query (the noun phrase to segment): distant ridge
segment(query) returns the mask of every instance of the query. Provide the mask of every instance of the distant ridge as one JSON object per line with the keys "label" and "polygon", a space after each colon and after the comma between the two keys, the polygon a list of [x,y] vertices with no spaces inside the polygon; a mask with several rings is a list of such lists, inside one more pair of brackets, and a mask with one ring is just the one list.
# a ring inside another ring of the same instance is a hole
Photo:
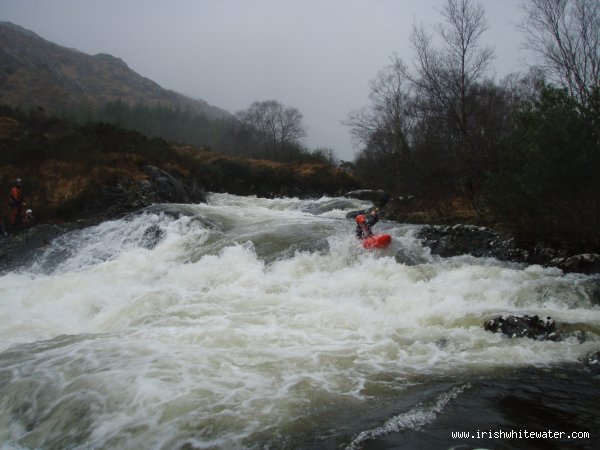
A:
{"label": "distant ridge", "polygon": [[111,55],[102,53],[92,56],[77,50],[63,47],[42,38],[33,32],[11,22],[0,22],[0,103],[23,108],[39,107],[56,112],[84,107],[97,108],[109,102],[120,100],[129,104],[143,103],[149,106],[156,106],[160,105],[203,113],[210,118],[222,118],[230,116],[229,112],[209,104],[202,100],[193,99],[173,91],[164,89],[156,83],[130,69],[124,61]]}

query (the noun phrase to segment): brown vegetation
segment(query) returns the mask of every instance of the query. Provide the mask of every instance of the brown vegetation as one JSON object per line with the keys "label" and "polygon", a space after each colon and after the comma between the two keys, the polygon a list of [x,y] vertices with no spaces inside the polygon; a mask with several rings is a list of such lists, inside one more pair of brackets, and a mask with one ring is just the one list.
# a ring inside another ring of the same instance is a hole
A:
{"label": "brown vegetation", "polygon": [[[93,214],[110,206],[111,192],[116,188],[138,189],[139,181],[151,178],[144,169],[148,165],[156,166],[187,183],[198,185],[209,191],[270,197],[283,195],[306,196],[338,195],[357,187],[355,180],[347,173],[324,163],[296,164],[250,159],[225,155],[189,146],[174,146],[161,139],[151,139],[139,133],[103,123],[80,125],[65,120],[47,116],[41,112],[25,113],[4,107],[0,114],[0,185],[7,194],[15,178],[22,178],[25,199],[34,210],[38,219],[47,223],[80,217],[84,214]],[[5,219],[9,213],[9,206],[5,201],[1,214]]]}

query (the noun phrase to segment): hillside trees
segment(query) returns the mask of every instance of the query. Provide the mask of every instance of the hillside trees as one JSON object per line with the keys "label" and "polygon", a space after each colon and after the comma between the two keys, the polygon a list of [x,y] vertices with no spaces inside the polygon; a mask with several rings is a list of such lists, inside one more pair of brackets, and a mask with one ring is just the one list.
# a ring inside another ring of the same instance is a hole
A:
{"label": "hillside trees", "polygon": [[376,187],[394,192],[401,192],[411,189],[409,179],[411,160],[411,134],[414,127],[414,100],[407,80],[398,66],[402,62],[398,61],[396,65],[390,65],[381,70],[370,84],[370,105],[350,114],[345,123],[350,127],[353,140],[364,149],[357,156],[355,174]]}
{"label": "hillside trees", "polygon": [[497,83],[486,78],[486,70],[492,57],[491,50],[478,44],[486,27],[482,8],[467,0],[448,0],[444,13],[446,21],[430,35],[424,28],[415,26],[411,37],[415,56],[411,68],[398,58],[372,83],[370,107],[349,115],[348,124],[362,148],[356,159],[356,173],[363,182],[389,189],[395,194],[415,196],[423,207],[447,216],[458,199],[468,199],[480,220],[506,227],[523,245],[550,244],[573,252],[600,251],[600,186],[597,174],[600,169],[600,93],[598,76],[600,33],[598,24],[600,4],[595,0],[529,0],[525,9],[528,45],[541,56],[542,64],[525,75],[512,75]]}
{"label": "hillside trees", "polygon": [[291,162],[308,162],[335,165],[335,156],[333,150],[321,147],[311,150],[303,146],[301,140],[305,133],[301,114],[296,108],[286,107],[275,101],[254,102],[250,108],[234,116],[222,118],[209,118],[204,114],[181,108],[174,108],[164,105],[130,104],[120,100],[107,103],[96,109],[79,108],[62,111],[61,115],[81,123],[94,122],[104,122],[134,130],[151,137],[159,137],[176,144],[190,145],[231,155]]}
{"label": "hillside trees", "polygon": [[286,106],[274,100],[253,102],[248,109],[236,113],[238,144],[243,148],[243,152],[250,156],[276,160],[294,159],[304,152],[301,145],[301,140],[305,137],[306,133],[302,120],[303,116],[296,108]]}
{"label": "hillside trees", "polygon": [[411,38],[414,54],[412,68],[395,56],[390,66],[371,85],[371,104],[367,110],[350,116],[348,122],[354,135],[364,146],[357,159],[357,172],[363,177],[377,178],[377,167],[381,168],[385,177],[394,177],[392,184],[399,192],[414,194],[435,202],[446,201],[455,196],[466,196],[475,207],[479,207],[479,189],[481,177],[494,154],[486,135],[497,134],[495,120],[489,115],[495,113],[487,106],[503,95],[492,85],[483,81],[493,54],[491,49],[481,45],[481,37],[487,28],[483,7],[469,0],[448,0],[443,12],[445,22],[435,27],[435,35],[421,26],[414,25]]}
{"label": "hillside trees", "polygon": [[577,252],[584,251],[600,251],[600,179],[597,174],[600,167],[600,132],[597,115],[593,109],[582,104],[566,90],[544,85],[539,99],[528,108],[515,115],[515,127],[504,143],[499,170],[489,175],[486,192],[490,210],[500,222],[506,224],[521,243],[532,244],[537,240]]}
{"label": "hillside trees", "polygon": [[526,5],[526,17],[524,23],[528,44],[541,58],[540,68],[554,84],[539,84],[539,96],[528,102],[523,102],[522,107],[514,116],[514,127],[502,143],[498,173],[490,174],[487,184],[488,205],[495,219],[507,225],[522,242],[533,242],[540,240],[574,251],[600,251],[600,184],[597,174],[600,169],[600,4],[595,0],[529,0]]}
{"label": "hillside trees", "polygon": [[436,30],[442,44],[436,48],[433,43],[433,36],[422,27],[414,27],[411,39],[415,53],[414,71],[403,70],[405,76],[410,79],[416,91],[416,107],[424,121],[432,122],[436,125],[428,127],[429,131],[442,131],[446,136],[439,136],[446,141],[445,150],[448,154],[452,172],[456,177],[455,189],[462,190],[468,197],[474,207],[478,207],[477,197],[481,174],[485,167],[486,150],[479,136],[486,131],[484,127],[487,98],[494,91],[489,86],[486,90],[481,84],[494,52],[488,47],[482,46],[480,40],[487,27],[484,10],[482,6],[469,0],[448,0],[442,12],[446,22],[438,25]]}
{"label": "hillside trees", "polygon": [[600,3],[596,0],[529,0],[525,7],[526,15],[521,28],[526,34],[528,47],[534,51],[541,59],[541,66],[552,81],[567,89],[570,95],[576,98],[578,102],[592,108],[600,115],[597,92],[600,85]]}
{"label": "hillside trees", "polygon": [[74,109],[63,111],[62,115],[82,123],[93,121],[101,121],[127,128],[129,128],[151,137],[160,137],[171,142],[181,143],[203,148],[230,148],[234,128],[233,118],[209,118],[204,114],[181,108],[175,108],[163,105],[150,106],[142,103],[132,104],[118,100],[107,103],[96,109]]}

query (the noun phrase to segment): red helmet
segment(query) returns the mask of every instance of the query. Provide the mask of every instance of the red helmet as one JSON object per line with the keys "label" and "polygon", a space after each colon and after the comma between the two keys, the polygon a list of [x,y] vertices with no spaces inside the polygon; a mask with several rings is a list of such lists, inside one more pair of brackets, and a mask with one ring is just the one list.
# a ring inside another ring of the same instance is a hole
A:
{"label": "red helmet", "polygon": [[366,218],[365,215],[361,215],[363,214],[356,216],[356,221],[358,224],[362,224],[362,223],[366,222]]}

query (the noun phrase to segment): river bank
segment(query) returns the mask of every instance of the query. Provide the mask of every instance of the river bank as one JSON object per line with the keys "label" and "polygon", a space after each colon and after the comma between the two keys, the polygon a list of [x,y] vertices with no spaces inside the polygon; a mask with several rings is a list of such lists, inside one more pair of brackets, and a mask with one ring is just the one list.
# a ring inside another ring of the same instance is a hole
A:
{"label": "river bank", "polygon": [[[63,222],[56,224],[42,224],[24,231],[16,233],[0,242],[0,270],[5,270],[27,260],[31,254],[46,245],[54,238],[63,233],[138,212],[154,204],[177,203],[205,203],[207,194],[197,183],[182,179],[154,166],[148,166],[143,169],[149,175],[147,179],[138,180],[126,178],[119,179],[115,185],[104,187],[102,195],[97,196],[95,202],[88,203],[86,208],[80,209],[77,220]],[[417,235],[433,254],[445,257],[450,257],[468,254],[477,257],[489,257],[531,265],[536,264],[548,267],[556,267],[566,273],[573,272],[592,274],[600,274],[600,255],[591,253],[579,254],[572,254],[563,249],[557,249],[542,245],[526,248],[517,244],[516,240],[505,233],[496,231],[486,227],[459,223],[452,225],[423,224]],[[382,207],[381,215],[384,220],[397,220],[397,216],[386,209],[387,200],[381,201],[387,195],[384,191],[361,190],[344,193],[346,197],[369,201]]]}
{"label": "river bank", "polygon": [[491,257],[499,259],[527,264],[537,264],[549,267],[556,267],[566,272],[577,272],[591,274],[600,274],[600,255],[595,253],[573,254],[568,252],[564,249],[557,249],[542,245],[536,245],[532,248],[526,248],[518,245],[514,238],[503,233],[497,232],[489,228],[472,225],[457,224],[452,226],[444,225],[426,225],[419,231],[419,236],[433,253],[445,257],[449,257],[467,254],[478,257]]}

